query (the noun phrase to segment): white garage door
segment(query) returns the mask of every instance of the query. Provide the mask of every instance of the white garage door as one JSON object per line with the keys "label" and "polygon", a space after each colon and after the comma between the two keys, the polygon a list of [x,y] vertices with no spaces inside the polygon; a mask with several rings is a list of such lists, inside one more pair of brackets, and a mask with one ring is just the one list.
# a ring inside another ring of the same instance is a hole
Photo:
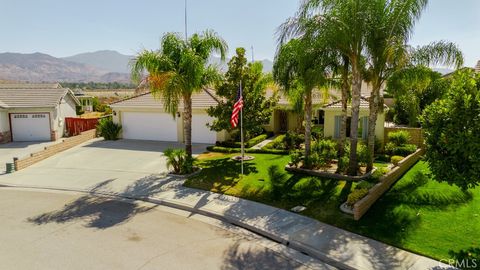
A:
{"label": "white garage door", "polygon": [[195,143],[201,143],[214,144],[216,141],[216,133],[215,131],[211,131],[209,127],[206,126],[207,123],[212,123],[214,119],[206,114],[197,114],[193,113],[192,116],[192,142]]}
{"label": "white garage door", "polygon": [[164,141],[177,141],[177,125],[176,120],[173,119],[172,115],[165,113],[129,112],[122,112],[122,122],[123,138],[126,139],[147,140]]}
{"label": "white garage door", "polygon": [[50,141],[51,139],[50,117],[48,113],[16,113],[10,115],[12,129],[13,141]]}

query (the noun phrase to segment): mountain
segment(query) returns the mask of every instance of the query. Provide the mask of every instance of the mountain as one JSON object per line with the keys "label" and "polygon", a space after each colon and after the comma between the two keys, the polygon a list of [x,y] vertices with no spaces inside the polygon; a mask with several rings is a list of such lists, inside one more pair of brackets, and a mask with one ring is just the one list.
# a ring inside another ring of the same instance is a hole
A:
{"label": "mountain", "polygon": [[63,58],[65,60],[78,63],[84,64],[101,69],[109,72],[122,73],[129,73],[130,71],[128,66],[129,62],[133,57],[128,55],[120,54],[119,52],[110,50],[102,50],[100,51],[83,53]]}
{"label": "mountain", "polygon": [[32,54],[10,53],[0,53],[0,80],[7,80],[23,81],[36,82],[57,82],[61,81],[70,82],[113,82],[115,81],[125,83],[131,82],[128,74],[111,73],[110,71],[101,69],[96,67],[80,63],[69,61],[51,56],[50,55],[36,52]]}

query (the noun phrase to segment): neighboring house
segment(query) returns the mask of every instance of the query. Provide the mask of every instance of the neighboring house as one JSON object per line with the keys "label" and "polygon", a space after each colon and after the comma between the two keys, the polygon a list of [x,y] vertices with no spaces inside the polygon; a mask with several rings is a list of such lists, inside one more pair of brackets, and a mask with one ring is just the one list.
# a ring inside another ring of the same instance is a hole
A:
{"label": "neighboring house", "polygon": [[0,143],[4,143],[12,141],[53,141],[64,136],[65,125],[64,117],[76,117],[75,106],[80,104],[70,89],[59,88],[62,86],[56,84],[0,84]]}
{"label": "neighboring house", "polygon": [[[336,139],[340,138],[341,117],[342,114],[341,101],[336,101],[326,105],[322,109],[324,112],[324,137],[330,137]],[[358,138],[365,140],[368,138],[368,126],[369,106],[369,102],[366,97],[362,96],[360,102],[359,119],[358,134]],[[384,111],[389,108],[384,104],[384,110],[378,114],[377,118],[375,131],[375,135],[377,139],[383,142],[384,138],[385,115]],[[347,138],[350,134],[351,112],[351,105],[349,104],[347,108]]]}
{"label": "neighboring house", "polygon": [[[155,99],[151,93],[148,92],[143,94],[138,95],[110,104],[112,110],[114,122],[122,124],[122,132],[121,137],[125,139],[147,140],[177,142],[184,142],[183,105],[180,101],[178,111],[174,117],[169,113],[165,112],[162,99]],[[218,102],[212,90],[203,90],[192,95],[192,143],[202,143],[213,144],[217,141],[222,141],[227,140],[227,131],[215,132],[205,125],[212,122],[214,119],[207,114],[206,109],[212,106],[216,106]]]}
{"label": "neighboring house", "polygon": [[93,99],[94,97],[85,93],[82,89],[78,88],[77,88],[73,90],[73,92],[76,98],[79,100],[82,110],[86,112],[93,112]]}
{"label": "neighboring house", "polygon": [[475,67],[475,72],[480,73],[480,59],[477,63],[477,65]]}

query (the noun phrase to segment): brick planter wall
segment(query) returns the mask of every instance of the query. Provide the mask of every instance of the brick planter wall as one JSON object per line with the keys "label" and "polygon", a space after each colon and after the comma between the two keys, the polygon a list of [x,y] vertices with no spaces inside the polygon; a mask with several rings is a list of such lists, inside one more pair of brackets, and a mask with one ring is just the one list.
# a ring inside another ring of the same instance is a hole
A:
{"label": "brick planter wall", "polygon": [[386,144],[388,141],[388,134],[392,132],[403,131],[407,131],[410,135],[410,142],[408,143],[418,145],[416,146],[420,148],[425,146],[424,145],[423,132],[421,128],[398,127],[397,127],[385,127],[384,130],[384,140]]}
{"label": "brick planter wall", "polygon": [[387,191],[388,191],[393,184],[419,160],[424,153],[424,149],[418,149],[416,152],[406,157],[406,158],[399,162],[398,166],[394,167],[390,172],[380,178],[378,183],[373,187],[369,191],[368,195],[356,203],[353,208],[354,218],[355,220],[359,220],[378,199]]}
{"label": "brick planter wall", "polygon": [[58,153],[69,149],[80,144],[92,139],[96,138],[96,130],[91,130],[80,133],[82,134],[76,136],[67,138],[63,140],[59,143],[49,146],[45,147],[44,150],[31,154],[30,157],[19,159],[14,160],[15,166],[15,171],[21,170],[38,162],[54,155]]}

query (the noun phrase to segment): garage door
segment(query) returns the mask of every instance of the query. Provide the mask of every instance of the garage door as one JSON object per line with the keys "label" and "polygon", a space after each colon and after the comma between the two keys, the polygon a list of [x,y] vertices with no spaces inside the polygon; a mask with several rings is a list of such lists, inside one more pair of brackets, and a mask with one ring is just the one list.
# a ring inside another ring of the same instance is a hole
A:
{"label": "garage door", "polygon": [[51,139],[50,117],[48,113],[16,113],[14,114],[10,114],[12,133],[13,137],[13,141],[50,141]]}
{"label": "garage door", "polygon": [[164,113],[129,112],[122,112],[122,120],[123,138],[126,139],[146,140],[165,141],[177,141],[177,124],[170,114]]}
{"label": "garage door", "polygon": [[216,141],[216,133],[215,131],[211,131],[209,127],[206,126],[207,123],[212,123],[214,119],[206,114],[197,114],[193,113],[192,116],[192,142],[195,143],[199,143],[214,144]]}

